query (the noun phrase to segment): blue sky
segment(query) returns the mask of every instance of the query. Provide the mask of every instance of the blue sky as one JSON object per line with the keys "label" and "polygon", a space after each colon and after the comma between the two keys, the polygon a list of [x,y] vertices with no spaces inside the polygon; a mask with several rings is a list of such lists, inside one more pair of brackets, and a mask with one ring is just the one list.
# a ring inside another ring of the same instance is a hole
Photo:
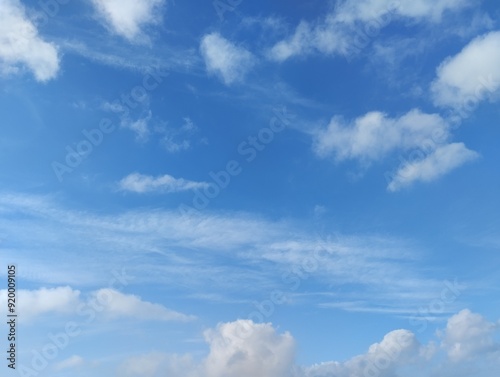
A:
{"label": "blue sky", "polygon": [[[10,376],[83,376],[296,377],[497,376],[500,369],[499,303],[499,191],[500,9],[495,1],[465,0],[253,1],[178,2],[163,0],[46,0],[38,1],[0,0],[0,180],[0,247],[4,281],[9,263],[18,265],[19,333],[17,371],[5,368]],[[2,314],[6,307],[6,283],[0,292]]]}

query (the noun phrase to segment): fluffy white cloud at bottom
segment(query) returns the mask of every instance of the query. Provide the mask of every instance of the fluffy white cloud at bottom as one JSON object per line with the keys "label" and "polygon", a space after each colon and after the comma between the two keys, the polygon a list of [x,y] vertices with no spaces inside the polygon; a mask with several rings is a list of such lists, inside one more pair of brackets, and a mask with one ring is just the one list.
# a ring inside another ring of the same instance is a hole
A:
{"label": "fluffy white cloud at bottom", "polygon": [[202,361],[197,361],[190,355],[172,355],[156,352],[130,358],[119,367],[119,375],[127,377],[158,377],[162,376],[179,377],[360,377],[393,377],[402,375],[426,377],[437,376],[457,376],[464,362],[475,360],[475,374],[484,377],[493,377],[500,366],[500,344],[494,341],[494,336],[499,327],[498,323],[492,323],[482,316],[465,309],[450,318],[445,329],[437,332],[436,340],[422,345],[412,331],[401,329],[392,331],[385,335],[379,343],[372,344],[364,354],[355,356],[346,361],[331,361],[305,367],[295,364],[295,340],[289,332],[279,334],[270,323],[258,324],[248,320],[238,320],[234,322],[220,324],[214,329],[206,331],[204,335],[209,347],[208,355]]}

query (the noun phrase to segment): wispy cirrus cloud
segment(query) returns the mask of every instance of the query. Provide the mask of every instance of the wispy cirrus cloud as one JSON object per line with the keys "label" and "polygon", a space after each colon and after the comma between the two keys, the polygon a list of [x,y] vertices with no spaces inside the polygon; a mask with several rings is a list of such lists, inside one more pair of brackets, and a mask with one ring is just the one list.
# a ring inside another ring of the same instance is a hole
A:
{"label": "wispy cirrus cloud", "polygon": [[138,193],[158,192],[161,193],[170,193],[194,190],[195,189],[200,189],[207,187],[208,183],[192,181],[181,178],[176,178],[167,174],[155,177],[137,173],[133,173],[123,178],[119,183],[120,190]]}
{"label": "wispy cirrus cloud", "polygon": [[70,357],[61,361],[54,365],[54,369],[57,371],[65,370],[80,367],[85,364],[84,363],[84,359],[80,356],[76,355],[74,355]]}
{"label": "wispy cirrus cloud", "polygon": [[301,56],[316,53],[347,56],[353,52],[353,46],[361,34],[368,39],[379,33],[381,29],[394,19],[403,19],[415,21],[422,21],[434,23],[440,20],[444,12],[460,10],[469,5],[465,0],[441,0],[437,1],[427,0],[419,0],[414,2],[404,1],[384,0],[380,1],[376,0],[348,0],[339,2],[325,17],[313,22],[301,21],[292,35],[276,43],[268,52],[269,58],[276,61],[284,61],[295,56]]}
{"label": "wispy cirrus cloud", "polygon": [[[339,285],[347,285],[354,288],[343,291],[340,301],[359,299],[378,310],[382,307],[398,312],[402,308],[414,308],[415,304],[429,300],[443,282],[426,277],[417,267],[419,254],[406,241],[384,237],[361,235],[324,237],[302,230],[300,225],[287,222],[266,220],[247,213],[194,213],[186,216],[175,210],[139,210],[106,216],[63,209],[51,200],[21,196],[3,195],[0,201],[0,213],[9,213],[9,220],[0,216],[0,222],[6,239],[22,239],[17,249],[26,250],[33,244],[52,251],[49,257],[39,258],[23,251],[14,262],[25,263],[23,256],[30,257],[30,265],[49,271],[51,263],[64,255],[72,260],[71,264],[59,262],[66,275],[57,276],[43,273],[38,281],[50,281],[54,284],[67,284],[75,276],[85,273],[80,284],[102,285],[112,276],[111,271],[127,267],[128,273],[143,283],[180,285],[189,293],[208,293],[221,295],[226,298],[242,299],[238,281],[246,286],[245,293],[251,296],[267,290],[271,291],[285,282],[289,282],[290,293],[300,285],[302,273],[292,272],[307,269],[304,274],[315,280],[320,291]],[[310,270],[309,262],[313,263],[314,269]],[[31,230],[29,234],[24,233],[27,227]],[[295,234],[294,240],[290,240],[290,234]],[[13,222],[12,216],[21,220]]]}

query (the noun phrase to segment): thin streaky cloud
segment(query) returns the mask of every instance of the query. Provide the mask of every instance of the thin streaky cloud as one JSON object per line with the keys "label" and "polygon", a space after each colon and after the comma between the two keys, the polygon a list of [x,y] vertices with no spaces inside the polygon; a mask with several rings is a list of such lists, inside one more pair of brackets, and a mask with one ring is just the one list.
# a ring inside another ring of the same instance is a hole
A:
{"label": "thin streaky cloud", "polygon": [[120,190],[138,193],[150,193],[154,192],[163,193],[173,193],[186,191],[190,191],[207,187],[208,183],[204,182],[199,182],[183,179],[185,178],[176,178],[167,174],[159,176],[151,176],[138,173],[132,173],[122,179],[119,183]]}

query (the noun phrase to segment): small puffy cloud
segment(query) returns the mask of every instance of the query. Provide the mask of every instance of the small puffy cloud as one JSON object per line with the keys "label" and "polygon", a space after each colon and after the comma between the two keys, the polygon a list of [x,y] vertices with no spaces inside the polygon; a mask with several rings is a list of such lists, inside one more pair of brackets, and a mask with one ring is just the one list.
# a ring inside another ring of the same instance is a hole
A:
{"label": "small puffy cloud", "polygon": [[151,128],[150,124],[153,116],[150,106],[150,99],[148,95],[145,95],[139,102],[139,106],[135,109],[130,107],[124,103],[119,101],[111,102],[105,102],[101,105],[101,109],[105,111],[117,114],[120,118],[120,127],[127,129],[135,133],[136,141],[141,142],[146,142],[151,134]]}
{"label": "small puffy cloud", "polygon": [[107,317],[112,319],[124,317],[128,317],[143,320],[172,321],[188,321],[195,318],[169,309],[161,305],[144,301],[138,296],[122,293],[113,289],[107,288],[94,292],[92,300],[99,302],[103,307],[102,313]]}
{"label": "small puffy cloud", "polygon": [[56,77],[59,70],[59,61],[58,50],[54,44],[44,41],[38,34],[37,28],[27,17],[24,7],[19,0],[0,0],[0,74],[9,74],[18,72],[21,67],[25,67],[32,71],[37,81],[45,82]]}
{"label": "small puffy cloud", "polygon": [[464,0],[427,0],[405,1],[383,0],[347,0],[341,2],[321,20],[311,23],[304,21],[300,22],[293,34],[287,38],[276,43],[269,51],[269,56],[272,60],[283,61],[292,57],[316,52],[328,55],[341,55],[348,56],[366,45],[388,24],[395,18],[401,18],[414,20],[435,22],[439,20],[446,11],[462,9],[469,4]]}
{"label": "small puffy cloud", "polygon": [[84,360],[82,357],[75,355],[72,356],[55,364],[54,367],[55,370],[58,371],[75,368],[83,365],[84,364]]}
{"label": "small puffy cloud", "polygon": [[314,152],[321,157],[327,157],[333,155],[337,161],[349,159],[358,159],[366,162],[379,160],[395,150],[406,150],[421,147],[427,142],[434,139],[436,134],[441,138],[446,138],[449,133],[449,126],[439,115],[422,113],[417,108],[398,118],[389,118],[386,114],[379,112],[371,112],[347,124],[340,117],[334,117],[326,129],[321,129],[314,134]]}
{"label": "small puffy cloud", "polygon": [[143,28],[147,25],[158,23],[160,20],[161,9],[165,2],[164,0],[92,0],[94,6],[99,15],[105,22],[108,28],[118,35],[123,37],[130,41],[137,41],[144,40]]}
{"label": "small puffy cloud", "polygon": [[[74,290],[70,287],[66,287],[48,288],[41,288],[37,290],[18,290],[19,300],[18,310],[22,317],[27,319],[46,314],[66,314],[73,313],[80,302],[80,291]],[[0,299],[2,307],[6,307],[7,303],[7,290],[0,290]]]}
{"label": "small puffy cloud", "polygon": [[134,120],[128,117],[122,117],[120,125],[124,128],[126,128],[132,131],[136,134],[136,141],[146,141],[148,138],[150,133],[149,124],[152,118],[152,115],[151,111],[148,111],[147,114]]}
{"label": "small puffy cloud", "polygon": [[156,192],[169,193],[187,191],[206,187],[208,184],[204,182],[200,182],[192,181],[181,178],[176,178],[169,175],[165,175],[154,177],[137,173],[133,173],[119,181],[119,186],[121,190],[139,193]]}
{"label": "small puffy cloud", "polygon": [[198,131],[198,127],[194,123],[189,117],[184,117],[182,126],[177,128],[164,127],[164,128],[158,130],[165,135],[161,138],[161,143],[164,147],[169,153],[177,153],[181,151],[188,150],[191,146],[191,137]]}
{"label": "small puffy cloud", "polygon": [[247,73],[256,63],[256,58],[249,51],[242,47],[235,45],[217,33],[212,33],[204,36],[201,41],[200,48],[201,53],[205,61],[207,71],[220,77],[227,86],[235,82],[241,81]]}
{"label": "small puffy cloud", "polygon": [[478,153],[468,149],[463,143],[451,143],[439,147],[424,158],[415,162],[403,164],[398,170],[388,185],[388,191],[397,191],[404,187],[408,186],[417,181],[427,182],[435,180],[466,163],[475,159],[479,156]]}
{"label": "small puffy cloud", "polygon": [[495,351],[500,351],[500,344],[495,343],[493,336],[499,325],[487,321],[484,317],[467,309],[460,312],[449,319],[445,330],[443,333],[443,340],[442,345],[451,360],[457,362],[488,354]]}
{"label": "small puffy cloud", "polygon": [[411,157],[416,153],[421,159],[401,164],[395,173],[385,173],[388,180],[388,190],[394,192],[419,181],[424,182],[433,181],[466,163],[478,157],[477,153],[466,148],[463,143],[449,143],[450,133],[450,124],[437,114],[426,114],[417,109],[414,109],[399,118],[391,118],[380,112],[370,112],[350,122],[345,121],[339,117],[334,117],[326,128],[317,130],[313,135],[313,149],[318,156],[324,158],[333,157],[336,161],[351,160],[357,160],[366,165],[375,161],[379,161],[395,152],[407,152]]}
{"label": "small puffy cloud", "polygon": [[437,77],[432,84],[431,88],[435,105],[439,106],[462,107],[468,106],[471,101],[474,104],[499,91],[500,87],[500,31],[495,31],[474,39],[455,56],[447,58],[437,69]]}

